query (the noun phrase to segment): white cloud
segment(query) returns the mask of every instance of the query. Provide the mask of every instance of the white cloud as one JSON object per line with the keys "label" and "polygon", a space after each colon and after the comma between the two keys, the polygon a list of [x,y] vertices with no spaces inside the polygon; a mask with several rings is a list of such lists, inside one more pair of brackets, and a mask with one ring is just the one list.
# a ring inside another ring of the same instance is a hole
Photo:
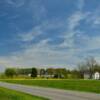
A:
{"label": "white cloud", "polygon": [[80,23],[80,21],[86,17],[86,14],[83,13],[79,11],[77,11],[71,15],[68,20],[69,24],[68,23],[69,29],[70,31],[74,31],[74,30]]}
{"label": "white cloud", "polygon": [[100,25],[100,16],[98,17],[94,20],[94,24],[96,25]]}
{"label": "white cloud", "polygon": [[92,13],[91,11],[86,21],[89,25],[90,23],[90,27],[91,25],[93,29],[94,26],[95,28],[98,27],[99,29],[100,21],[100,9],[99,11],[100,7],[97,7]]}
{"label": "white cloud", "polygon": [[14,7],[22,7],[25,3],[26,0],[6,0],[6,2],[10,5]]}
{"label": "white cloud", "polygon": [[68,21],[68,27],[66,33],[65,31],[63,38],[64,36],[64,41],[61,45],[61,47],[73,47],[74,49],[74,35],[76,35],[79,30],[77,29],[76,28],[80,26],[80,21],[87,18],[88,14],[89,13],[82,13],[81,11],[77,11],[74,13],[69,17],[67,23]]}
{"label": "white cloud", "polygon": [[78,4],[76,1],[77,5],[77,8],[80,10],[82,10],[85,4],[85,0],[78,0]]}
{"label": "white cloud", "polygon": [[53,50],[52,47],[48,46],[47,41],[48,43],[48,39],[46,40],[41,41],[41,43],[34,45],[32,45],[22,52],[13,54],[7,57],[0,57],[0,64],[4,66],[13,66],[17,67],[19,66],[30,67],[35,66],[39,67],[44,66],[50,67],[51,66],[56,66],[54,67],[61,66],[66,67],[67,65],[67,61],[69,58],[70,56],[70,59],[74,51],[73,50],[71,51],[66,52],[66,51],[63,52],[59,50]]}
{"label": "white cloud", "polygon": [[18,35],[21,41],[28,42],[32,41],[36,36],[42,34],[42,31],[40,26],[38,26],[34,28],[33,29],[26,33],[19,33],[19,35]]}
{"label": "white cloud", "polygon": [[[54,46],[48,44],[48,41],[52,38],[48,37],[45,40],[41,39],[38,43],[29,45],[26,45],[25,49],[22,51],[13,53],[12,55],[2,57],[1,55],[0,60],[0,65],[6,66],[10,66],[21,67],[19,66],[26,67],[30,67],[35,66],[39,67],[44,66],[48,67],[53,66],[60,66],[68,67],[68,65],[75,65],[83,59],[81,59],[77,56],[79,55],[86,54],[87,56],[90,55],[86,52],[96,49],[100,49],[100,36],[91,37],[91,38],[87,35],[83,34],[85,33],[78,29],[79,25],[80,27],[80,22],[83,20],[87,20],[87,22],[92,20],[93,23],[97,25],[99,22],[100,21],[99,16],[97,18],[97,14],[96,12],[96,17],[93,13],[91,17],[90,15],[92,14],[87,12],[82,12],[82,8],[84,7],[84,0],[79,0],[77,4],[77,6],[78,10],[74,12],[70,15],[68,19],[66,17],[66,21],[64,22],[58,19],[48,20],[50,21],[45,21],[41,22],[41,24],[35,27],[28,32],[26,34],[26,32],[20,35],[19,33],[20,41],[29,42],[39,35],[42,35],[49,30],[51,30],[56,29],[56,30],[61,28],[64,27],[64,29],[60,34],[61,38],[65,39],[64,40],[63,44],[57,45],[60,49],[57,49],[56,46]],[[33,5],[35,3],[31,3],[29,8],[28,6],[27,10],[34,14],[31,14],[39,21],[42,14],[44,19],[45,15],[46,17],[46,10],[44,6],[39,7],[39,5],[36,5],[34,8]],[[84,47],[83,45],[79,45],[78,48],[75,43],[75,36],[77,35],[80,43],[84,44]],[[14,6],[14,2],[8,2],[12,5],[13,4]],[[96,55],[98,59],[100,58],[99,55]],[[46,33],[49,34],[53,34],[51,33]],[[35,13],[34,11],[35,8]],[[9,0],[11,1],[13,0]],[[68,50],[67,48],[68,46]],[[94,55],[95,57],[95,54]]]}
{"label": "white cloud", "polygon": [[95,37],[91,37],[87,42],[87,47],[89,50],[93,50],[100,49],[100,36],[93,36]]}
{"label": "white cloud", "polygon": [[[67,23],[65,22],[60,21],[62,20],[56,19],[55,20],[45,21],[42,23],[32,28],[29,32],[23,33],[19,33],[19,36],[17,37],[19,37],[21,41],[28,42],[29,42],[36,38],[36,36],[38,36],[42,34],[42,35],[47,34],[52,34],[54,33],[50,33],[46,31],[53,30],[54,29],[55,30],[61,29],[66,27]],[[62,30],[60,30],[60,31],[61,31]],[[61,34],[62,36],[62,33]],[[48,38],[48,37],[47,36],[47,38]]]}
{"label": "white cloud", "polygon": [[[100,56],[98,52],[98,51],[100,48],[100,36],[98,36],[90,37],[84,34],[85,35],[78,35],[80,36],[76,39],[80,38],[79,39],[78,43],[79,42],[78,44],[81,43],[77,48],[76,53],[75,51],[76,56],[80,56],[81,58],[81,60],[90,56],[92,56],[96,58],[100,58]],[[98,61],[99,62],[100,64],[100,61]]]}
{"label": "white cloud", "polygon": [[80,21],[81,21],[87,18],[89,14],[88,12],[84,13],[83,14],[82,10],[85,4],[85,1],[83,0],[77,0],[79,1],[75,3],[78,3],[76,5],[78,9],[78,11],[77,9],[74,13],[73,12],[71,16],[69,16],[69,18],[67,20],[68,25],[67,26],[69,27],[66,27],[67,29],[65,33],[63,34],[64,36],[63,35],[64,41],[60,46],[63,47],[67,47],[74,48],[75,47],[74,40],[74,35],[76,35],[79,30],[80,32],[80,30],[76,28],[80,26]]}

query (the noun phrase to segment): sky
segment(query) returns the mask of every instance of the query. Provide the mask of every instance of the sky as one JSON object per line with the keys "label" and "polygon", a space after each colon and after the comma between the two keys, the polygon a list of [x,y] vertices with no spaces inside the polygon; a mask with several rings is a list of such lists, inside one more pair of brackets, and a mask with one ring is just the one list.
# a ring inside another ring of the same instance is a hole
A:
{"label": "sky", "polygon": [[42,67],[46,68],[51,67],[56,67],[75,68],[79,62],[90,56],[93,56],[99,63],[100,59],[100,0],[0,0],[0,71],[4,70],[7,67],[34,67],[38,68]]}

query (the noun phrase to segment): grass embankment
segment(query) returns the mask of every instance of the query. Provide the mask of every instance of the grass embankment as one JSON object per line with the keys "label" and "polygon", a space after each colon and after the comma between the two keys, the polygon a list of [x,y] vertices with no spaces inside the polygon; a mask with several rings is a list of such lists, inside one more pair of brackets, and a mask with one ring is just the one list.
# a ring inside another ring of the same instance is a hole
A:
{"label": "grass embankment", "polygon": [[47,100],[39,97],[33,96],[20,92],[19,92],[12,90],[7,89],[0,87],[0,100]]}
{"label": "grass embankment", "polygon": [[23,84],[24,85],[39,86],[45,87],[56,88],[68,90],[72,90],[83,91],[87,92],[100,93],[100,81],[98,80],[1,80],[3,81],[11,83]]}

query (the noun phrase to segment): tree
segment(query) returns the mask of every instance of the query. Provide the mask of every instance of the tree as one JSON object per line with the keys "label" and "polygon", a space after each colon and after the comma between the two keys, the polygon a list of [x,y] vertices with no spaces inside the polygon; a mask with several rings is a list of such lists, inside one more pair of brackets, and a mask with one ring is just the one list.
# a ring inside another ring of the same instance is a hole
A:
{"label": "tree", "polygon": [[37,69],[36,68],[32,68],[31,77],[35,78],[36,76],[37,78]]}
{"label": "tree", "polygon": [[47,68],[46,73],[47,71],[48,75],[54,75],[55,73],[55,69],[53,68]]}
{"label": "tree", "polygon": [[87,59],[86,64],[88,70],[90,75],[90,79],[91,79],[94,72],[95,66],[97,64],[95,59],[92,57],[91,57]]}
{"label": "tree", "polygon": [[83,78],[83,77],[78,70],[75,69],[71,71],[71,78],[77,79],[82,78]]}
{"label": "tree", "polygon": [[94,70],[96,72],[100,72],[100,65],[98,64],[96,64]]}
{"label": "tree", "polygon": [[87,58],[85,62],[80,64],[79,64],[78,68],[81,74],[85,74],[83,73],[88,72],[89,74],[90,79],[91,79],[93,74],[95,71],[96,66],[97,64],[96,60],[92,57],[88,57],[90,58]]}
{"label": "tree", "polygon": [[78,65],[78,69],[80,76],[80,78],[84,78],[84,73],[88,71],[87,70],[85,63],[79,63]]}
{"label": "tree", "polygon": [[32,70],[32,68],[18,68],[17,70],[17,74],[20,75],[26,75],[31,74]]}
{"label": "tree", "polygon": [[40,75],[42,78],[45,74],[46,73],[45,69],[40,69]]}
{"label": "tree", "polygon": [[66,78],[67,76],[67,70],[64,68],[58,68],[56,69],[55,70],[55,75],[59,77],[57,78]]}
{"label": "tree", "polygon": [[16,75],[16,70],[13,68],[7,68],[5,71],[5,75],[8,77],[14,77],[12,76]]}

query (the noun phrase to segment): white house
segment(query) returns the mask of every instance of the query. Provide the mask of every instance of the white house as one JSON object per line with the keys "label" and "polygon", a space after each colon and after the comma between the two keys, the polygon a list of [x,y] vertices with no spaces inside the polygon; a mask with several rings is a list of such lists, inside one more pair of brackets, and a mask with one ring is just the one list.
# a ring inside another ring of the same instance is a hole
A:
{"label": "white house", "polygon": [[[92,79],[99,80],[100,78],[100,73],[99,72],[95,72],[92,76]],[[90,79],[90,74],[88,73],[84,73],[84,79]]]}
{"label": "white house", "polygon": [[99,72],[95,72],[94,75],[94,79],[99,80],[100,78],[100,73]]}

